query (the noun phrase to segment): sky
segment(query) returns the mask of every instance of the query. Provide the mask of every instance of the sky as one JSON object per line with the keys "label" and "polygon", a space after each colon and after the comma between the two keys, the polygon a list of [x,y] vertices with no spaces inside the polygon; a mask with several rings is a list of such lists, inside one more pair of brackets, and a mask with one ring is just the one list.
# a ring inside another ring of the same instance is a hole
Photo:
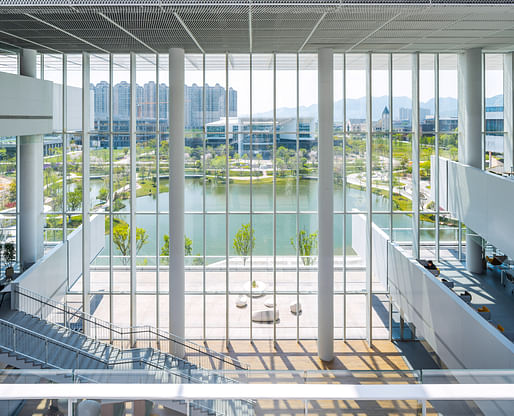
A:
{"label": "sky", "polygon": [[[273,110],[273,74],[271,70],[254,70],[252,74],[253,80],[252,112],[255,114]],[[296,70],[277,70],[277,108],[289,107],[296,108]],[[230,70],[229,75],[229,86],[238,92],[238,115],[248,115],[250,111],[250,70]],[[300,75],[300,95],[299,100],[300,106],[309,106],[317,103],[317,70],[301,70]],[[365,70],[347,70],[346,95],[349,99],[365,97]],[[393,75],[393,96],[411,97],[412,91],[411,70],[394,70]],[[440,97],[457,97],[457,70],[440,70]],[[487,70],[486,75],[486,96],[491,97],[503,93],[503,74],[501,70]],[[425,102],[434,97],[434,76],[433,71],[420,70],[420,102]],[[384,70],[375,70],[372,76],[372,95],[376,97],[388,95],[388,72]],[[206,71],[206,83],[212,86],[218,83],[225,88],[226,76],[225,71],[221,70]],[[334,75],[334,102],[342,99],[343,88],[342,71],[335,70]],[[185,81],[187,85],[202,85],[202,71],[186,71]],[[136,82],[141,85],[155,79],[155,71],[138,71],[136,75]],[[81,87],[81,71],[68,71],[68,84],[77,87]],[[103,80],[108,80],[108,71],[93,71],[90,80],[94,85]],[[129,81],[129,71],[114,71],[114,84],[123,81]],[[48,79],[61,83],[61,74],[55,71],[48,72]],[[168,72],[160,71],[160,82],[167,81]]]}

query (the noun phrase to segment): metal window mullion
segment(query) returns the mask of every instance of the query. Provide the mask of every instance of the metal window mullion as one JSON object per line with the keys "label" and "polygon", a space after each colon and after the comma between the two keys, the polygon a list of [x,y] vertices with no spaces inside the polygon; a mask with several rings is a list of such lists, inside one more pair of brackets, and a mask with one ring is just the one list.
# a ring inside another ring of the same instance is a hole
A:
{"label": "metal window mullion", "polygon": [[[136,159],[137,155],[136,142],[136,119],[137,115],[136,102],[137,94],[136,71],[136,54],[132,51],[130,54],[130,121],[129,125],[130,135],[130,227],[130,318],[130,326],[133,327],[137,325],[136,294],[136,262],[137,258],[136,247],[136,217],[135,213],[136,209]],[[133,333],[131,331],[131,346],[135,345],[135,341]]]}
{"label": "metal window mullion", "polygon": [[393,184],[393,175],[394,171],[393,164],[393,63],[392,54],[389,54],[388,67],[388,90],[389,98],[388,96],[389,114],[389,123],[388,128],[389,132],[388,136],[389,146],[389,230],[390,240],[394,242],[393,233],[393,193],[394,189]]}
{"label": "metal window mullion", "polygon": [[485,135],[486,125],[486,110],[485,112],[486,106],[486,54],[482,54],[482,59],[481,63],[482,67],[482,83],[481,87],[482,99],[482,107],[481,118],[482,122],[481,131],[481,149],[482,155],[481,159],[482,163],[482,170],[487,170],[485,159],[486,155],[485,148],[485,141],[486,133]]}
{"label": "metal window mullion", "polygon": [[439,155],[440,151],[439,146],[439,136],[440,138],[439,129],[440,129],[439,122],[439,110],[440,112],[439,103],[439,55],[438,52],[435,56],[434,78],[435,92],[435,122],[434,126],[435,130],[435,161],[434,172],[435,178],[431,178],[435,186],[435,202],[436,218],[435,241],[436,261],[439,262],[440,256],[440,179],[440,164]]}
{"label": "metal window mullion", "polygon": [[276,245],[277,212],[276,205],[276,54],[274,51],[273,56],[273,157],[273,229],[273,336],[274,346],[276,346],[277,339],[276,332],[276,313],[277,309],[276,296],[277,281],[276,266],[276,252],[277,254]]}
{"label": "metal window mullion", "polygon": [[230,168],[229,163],[229,158],[230,154],[229,149],[229,81],[228,51],[225,54],[225,143],[226,147],[225,150],[226,162],[225,167],[226,171],[225,176],[225,205],[225,252],[226,263],[225,274],[226,279],[225,296],[226,333],[225,335],[227,346],[229,343],[229,267],[229,218],[230,220],[229,211],[229,182],[230,178],[229,171]]}
{"label": "metal window mullion", "polygon": [[[159,68],[160,70],[159,54],[155,54],[156,60],[156,75],[155,73],[156,81],[156,108],[155,112],[156,122],[156,194],[156,216],[155,220],[156,230],[155,234],[156,248],[156,277],[155,275],[156,283],[155,297],[156,303],[156,328],[160,328],[160,313],[159,296],[160,274],[160,261],[159,238],[159,212],[160,208],[159,206],[160,184],[160,103]],[[157,336],[157,341],[159,344],[159,339]]]}
{"label": "metal window mullion", "polygon": [[[89,133],[90,129],[89,122],[90,100],[90,56],[88,52],[83,52],[82,57],[82,201],[82,294],[83,312],[89,314],[90,312],[90,271],[89,267],[90,263],[90,223],[89,219],[90,199],[90,182],[89,178],[90,172],[90,142]],[[84,326],[83,331],[87,334],[88,329]]]}
{"label": "metal window mullion", "polygon": [[206,153],[207,149],[206,147],[207,139],[205,122],[206,124],[205,110],[206,106],[205,102],[206,94],[206,71],[205,66],[206,58],[205,53],[202,56],[202,80],[203,84],[202,91],[202,122],[203,144],[202,167],[203,167],[202,186],[202,227],[203,231],[202,240],[203,255],[202,278],[202,291],[203,313],[202,325],[203,337],[204,341],[206,338]]}
{"label": "metal window mullion", "polygon": [[367,209],[366,240],[366,293],[367,301],[366,314],[367,340],[370,347],[372,344],[372,228],[372,140],[372,92],[371,53],[366,54],[366,106],[367,118],[366,153],[366,185],[367,189],[366,196],[367,201],[366,205]]}
{"label": "metal window mullion", "polygon": [[347,286],[346,253],[347,249],[346,236],[347,229],[346,225],[347,217],[346,190],[346,149],[347,137],[346,114],[346,54],[342,53],[343,65],[342,73],[343,75],[342,90],[342,98],[343,102],[342,107],[343,132],[342,155],[343,166],[342,167],[342,182],[343,188],[342,192],[343,202],[343,222],[342,226],[343,242],[343,329],[343,341],[346,341],[347,337],[346,335],[347,307],[346,299]]}
{"label": "metal window mullion", "polygon": [[249,120],[250,124],[249,131],[250,135],[249,140],[250,147],[249,152],[250,156],[250,202],[249,200],[250,208],[250,241],[252,242],[250,245],[250,274],[250,312],[249,316],[250,340],[253,341],[253,322],[252,318],[253,310],[253,246],[253,212],[253,103],[252,105],[253,97],[253,55],[251,51],[249,57],[250,68],[249,77],[250,87]]}
{"label": "metal window mullion", "polygon": [[[45,54],[44,53],[40,53],[40,79],[43,80],[44,80],[44,58]],[[19,73],[19,61],[20,57],[18,53],[17,56],[17,64],[18,68],[17,69],[17,73]]]}
{"label": "metal window mullion", "polygon": [[[62,106],[62,127],[63,149],[63,180],[62,189],[63,195],[62,202],[63,232],[63,241],[66,241],[67,237],[67,223],[66,219],[67,201],[67,129],[67,55],[63,53],[62,60],[62,88],[61,92]],[[67,271],[69,271],[69,258],[66,263]],[[42,59],[42,66],[43,64],[43,57]],[[69,286],[69,278],[68,281]]]}
{"label": "metal window mullion", "polygon": [[[113,292],[114,288],[113,255],[114,246],[113,241],[113,209],[112,211],[113,203],[113,176],[114,172],[113,165],[113,133],[112,135],[113,127],[113,72],[114,58],[111,53],[109,56],[109,131],[110,129],[109,138],[109,322],[112,324],[114,320],[114,299]],[[110,331],[110,340],[112,343],[112,331]]]}
{"label": "metal window mullion", "polygon": [[299,155],[300,150],[299,133],[300,114],[299,113],[300,77],[300,73],[299,52],[296,55],[296,117],[297,121],[296,126],[296,200],[296,220],[295,224],[296,228],[296,283],[296,299],[297,303],[296,310],[296,323],[297,329],[296,333],[297,343],[300,339],[300,273],[299,269],[300,265],[299,248],[298,240],[300,224],[300,207],[299,188],[300,184],[299,175],[299,164],[300,160]]}

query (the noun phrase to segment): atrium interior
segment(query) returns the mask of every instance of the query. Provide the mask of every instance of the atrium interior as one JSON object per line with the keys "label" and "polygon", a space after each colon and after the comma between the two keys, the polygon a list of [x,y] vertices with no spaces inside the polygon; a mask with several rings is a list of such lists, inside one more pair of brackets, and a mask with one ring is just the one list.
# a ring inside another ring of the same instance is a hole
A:
{"label": "atrium interior", "polygon": [[[513,415],[514,409],[514,343],[514,221],[510,210],[514,203],[514,6],[508,1],[455,1],[225,0],[55,1],[15,0],[0,3],[0,390],[0,414],[10,415],[328,415]],[[317,390],[313,385],[382,386],[384,390]],[[186,386],[175,393],[158,389],[157,384]],[[401,383],[421,390],[386,390]],[[140,391],[121,388],[122,383],[136,384]],[[254,390],[259,383],[278,390]],[[84,383],[83,390],[73,390],[73,383]]]}

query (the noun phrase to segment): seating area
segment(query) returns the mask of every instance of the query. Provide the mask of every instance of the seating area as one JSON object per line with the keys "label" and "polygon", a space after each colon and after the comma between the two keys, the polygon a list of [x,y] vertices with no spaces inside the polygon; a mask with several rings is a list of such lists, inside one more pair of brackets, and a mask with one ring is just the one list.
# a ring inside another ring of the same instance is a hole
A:
{"label": "seating area", "polygon": [[[477,311],[478,314],[501,332],[505,332],[503,326],[496,322],[494,320],[490,310],[486,305],[476,305],[472,304],[473,295],[467,290],[463,290],[457,287],[455,281],[447,277],[443,277],[440,273],[440,269],[430,260],[418,260],[418,262],[431,272],[434,276],[439,277],[442,284],[458,295],[461,300]],[[507,256],[496,256],[490,257],[486,256],[487,264],[493,264],[493,267],[500,267],[507,260]],[[509,274],[507,280],[512,283],[514,288],[514,277]]]}
{"label": "seating area", "polygon": [[[252,312],[252,321],[260,323],[272,323],[274,320],[279,322],[279,309],[278,305],[275,305],[273,296],[267,296],[263,301],[263,305],[266,309],[257,309]],[[248,292],[248,295],[241,295],[237,297],[235,304],[236,308],[244,308],[248,306],[250,298],[260,298],[264,296],[267,286],[264,282],[254,280],[251,284],[248,282],[244,284],[243,288],[245,292]],[[289,306],[289,311],[294,315],[298,314],[302,312],[302,307],[300,303],[296,302],[291,302]],[[275,306],[275,313],[273,310]]]}

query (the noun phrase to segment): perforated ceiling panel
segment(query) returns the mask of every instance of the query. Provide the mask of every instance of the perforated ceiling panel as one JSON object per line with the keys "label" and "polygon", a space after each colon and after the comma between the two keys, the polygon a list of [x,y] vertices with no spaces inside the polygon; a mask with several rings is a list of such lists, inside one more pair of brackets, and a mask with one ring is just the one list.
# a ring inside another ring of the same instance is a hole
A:
{"label": "perforated ceiling panel", "polygon": [[321,47],[331,47],[340,52],[454,52],[478,46],[490,51],[511,51],[514,47],[514,3],[509,0],[486,1],[406,0],[223,0],[219,1],[205,0],[59,0],[1,0],[0,5],[0,47],[10,48],[14,46],[34,48],[46,52],[63,52],[124,53],[132,51],[142,53],[165,52],[171,47],[182,47],[189,53],[223,53],[227,51],[235,53],[260,52],[314,52]]}

